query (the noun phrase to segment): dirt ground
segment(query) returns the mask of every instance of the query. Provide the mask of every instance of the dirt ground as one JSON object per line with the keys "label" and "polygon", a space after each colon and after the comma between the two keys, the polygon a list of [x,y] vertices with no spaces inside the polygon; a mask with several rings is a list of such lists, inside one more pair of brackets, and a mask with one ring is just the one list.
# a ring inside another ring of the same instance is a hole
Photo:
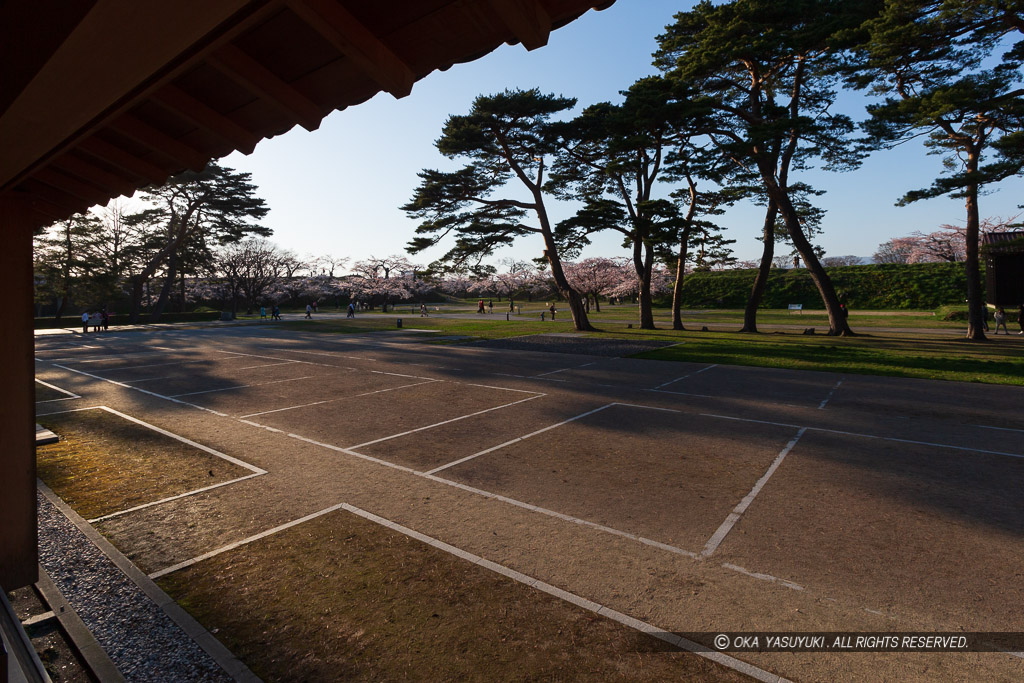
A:
{"label": "dirt ground", "polygon": [[[78,348],[64,340],[39,341],[37,377],[83,397],[75,405],[106,405],[268,470],[267,474],[99,522],[97,528],[150,573],[344,502],[668,631],[991,631],[1017,628],[1024,538],[1024,442],[1024,389],[574,355],[532,351],[425,345],[391,334],[332,337],[299,334],[264,336],[258,331],[199,330],[118,334]],[[933,654],[742,653],[738,658],[792,680],[1018,680],[1024,676],[1024,660],[1005,653]],[[182,572],[225,580],[211,559]],[[38,403],[39,418],[61,404]]]}

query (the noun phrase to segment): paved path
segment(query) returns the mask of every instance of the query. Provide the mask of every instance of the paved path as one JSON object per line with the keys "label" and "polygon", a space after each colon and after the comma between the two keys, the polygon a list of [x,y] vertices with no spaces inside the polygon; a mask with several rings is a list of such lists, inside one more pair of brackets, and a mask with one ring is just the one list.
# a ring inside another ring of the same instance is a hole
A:
{"label": "paved path", "polygon": [[[1024,554],[1024,515],[1018,495],[1024,485],[1023,388],[641,360],[555,352],[428,345],[399,334],[338,336],[308,335],[257,325],[50,337],[38,340],[38,377],[75,394],[74,406],[106,405],[265,469],[269,474],[101,521],[96,526],[147,573],[165,572],[217,549],[344,503],[668,632],[751,631],[1013,630],[1019,627],[1019,557]],[[828,654],[739,654],[741,659],[782,676],[812,680],[946,678],[1011,679],[1024,677],[1024,661],[1008,655],[850,655]],[[38,412],[70,408],[50,403]]]}

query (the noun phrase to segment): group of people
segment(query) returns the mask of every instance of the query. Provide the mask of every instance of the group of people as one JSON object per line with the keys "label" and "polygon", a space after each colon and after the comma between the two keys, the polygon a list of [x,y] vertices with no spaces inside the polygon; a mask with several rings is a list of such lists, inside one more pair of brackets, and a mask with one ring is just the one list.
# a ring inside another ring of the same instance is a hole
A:
{"label": "group of people", "polygon": [[[271,315],[273,320],[281,320],[280,313],[280,309],[278,305],[274,305],[271,311]],[[265,306],[261,306],[260,311],[260,315],[261,319],[267,319],[267,310]]]}
{"label": "group of people", "polygon": [[[1005,334],[1010,334],[1006,325],[1006,314],[1003,307],[997,307],[994,314],[995,328],[994,334],[998,334],[1000,326],[1002,328]],[[1024,303],[1021,303],[1018,309],[1018,323],[1020,327],[1019,335],[1024,335]]]}
{"label": "group of people", "polygon": [[93,313],[86,311],[82,313],[83,333],[88,333],[91,326],[95,332],[102,330],[107,331],[109,327],[109,314],[105,308],[99,312]]}

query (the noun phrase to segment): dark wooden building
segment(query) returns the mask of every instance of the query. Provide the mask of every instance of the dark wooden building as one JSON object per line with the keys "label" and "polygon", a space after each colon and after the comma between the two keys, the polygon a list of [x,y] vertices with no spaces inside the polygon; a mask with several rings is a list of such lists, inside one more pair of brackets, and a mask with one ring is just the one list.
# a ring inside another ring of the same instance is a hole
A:
{"label": "dark wooden building", "polygon": [[988,304],[1003,308],[1017,307],[1024,302],[1024,230],[1014,232],[982,234],[981,247],[986,266],[986,299]]}

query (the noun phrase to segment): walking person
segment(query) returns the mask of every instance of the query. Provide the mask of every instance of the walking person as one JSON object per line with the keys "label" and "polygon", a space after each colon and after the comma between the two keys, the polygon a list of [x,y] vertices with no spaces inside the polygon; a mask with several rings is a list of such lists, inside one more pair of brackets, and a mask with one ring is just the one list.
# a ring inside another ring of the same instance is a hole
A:
{"label": "walking person", "polygon": [[109,325],[109,321],[110,315],[106,308],[103,308],[101,312],[102,327],[104,332],[108,331]]}
{"label": "walking person", "polygon": [[265,306],[261,306],[260,309],[260,319],[267,319],[266,308]]}
{"label": "walking person", "polygon": [[272,309],[272,320],[281,320],[279,306],[275,304]]}
{"label": "walking person", "polygon": [[347,318],[354,318],[355,316],[355,308],[354,303],[350,302],[348,306],[347,313]]}
{"label": "walking person", "polygon": [[421,303],[420,306],[420,313],[421,317],[427,317],[428,315],[427,309],[425,305],[425,303]]}
{"label": "walking person", "polygon": [[312,317],[312,306],[309,304],[307,304],[306,309],[306,313],[305,318],[307,319],[311,319]]}
{"label": "walking person", "polygon": [[493,300],[488,300],[488,312],[489,314],[493,314]]}
{"label": "walking person", "polygon": [[88,311],[82,313],[83,333],[88,334],[89,330],[90,315]]}
{"label": "walking person", "polygon": [[482,299],[478,301],[478,308],[477,313],[482,315],[485,311],[485,304],[483,300]]}
{"label": "walking person", "polygon": [[551,320],[554,321],[555,319],[556,309],[553,303],[549,306],[550,316],[551,314]]}
{"label": "walking person", "polygon": [[1000,326],[1002,327],[1005,334],[1009,334],[1006,324],[1006,315],[1003,307],[997,307],[994,314],[995,328],[994,334],[998,334]]}

